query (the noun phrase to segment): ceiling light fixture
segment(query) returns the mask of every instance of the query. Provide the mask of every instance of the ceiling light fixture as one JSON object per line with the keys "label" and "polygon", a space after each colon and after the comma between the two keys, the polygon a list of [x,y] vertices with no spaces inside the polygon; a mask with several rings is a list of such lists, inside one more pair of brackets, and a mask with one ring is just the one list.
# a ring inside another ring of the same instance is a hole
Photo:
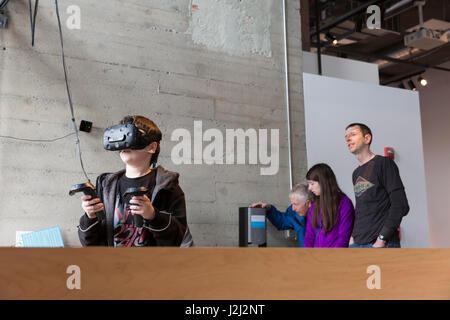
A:
{"label": "ceiling light fixture", "polygon": [[426,79],[421,76],[418,78],[418,83],[419,81],[420,85],[424,87],[425,86],[427,86],[428,82]]}
{"label": "ceiling light fixture", "polygon": [[416,91],[417,91],[417,89],[413,81],[412,80],[411,78],[408,82],[408,84],[411,90]]}
{"label": "ceiling light fixture", "polygon": [[338,43],[338,38],[337,40],[336,36],[330,34],[332,33],[328,32],[325,34],[325,38],[329,41],[328,42],[333,44],[335,47]]}

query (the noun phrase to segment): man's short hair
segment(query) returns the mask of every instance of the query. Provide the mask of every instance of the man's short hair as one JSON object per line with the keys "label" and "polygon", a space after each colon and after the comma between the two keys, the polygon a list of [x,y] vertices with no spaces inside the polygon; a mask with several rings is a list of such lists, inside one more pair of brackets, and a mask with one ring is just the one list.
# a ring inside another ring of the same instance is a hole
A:
{"label": "man's short hair", "polygon": [[373,135],[371,130],[367,125],[360,123],[352,123],[348,125],[345,130],[346,130],[351,127],[358,126],[360,130],[362,133],[363,137],[368,134],[372,137],[371,138],[369,145],[369,147],[373,140]]}
{"label": "man's short hair", "polygon": [[308,185],[306,184],[298,184],[294,186],[290,192],[289,197],[292,198],[293,196],[297,196],[301,200],[304,202],[308,201],[309,199],[312,203],[314,200],[314,196],[312,192],[308,189]]}

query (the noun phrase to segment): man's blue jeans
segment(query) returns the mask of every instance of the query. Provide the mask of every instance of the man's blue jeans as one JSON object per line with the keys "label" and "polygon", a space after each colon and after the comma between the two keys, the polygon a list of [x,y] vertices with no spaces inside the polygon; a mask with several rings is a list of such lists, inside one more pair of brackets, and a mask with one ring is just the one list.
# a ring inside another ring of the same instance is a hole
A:
{"label": "man's blue jeans", "polygon": [[[391,242],[387,242],[385,247],[383,248],[401,248],[400,242],[398,241],[389,241]],[[354,243],[355,244],[349,245],[349,248],[372,248],[373,243],[369,243],[369,244],[362,245]]]}

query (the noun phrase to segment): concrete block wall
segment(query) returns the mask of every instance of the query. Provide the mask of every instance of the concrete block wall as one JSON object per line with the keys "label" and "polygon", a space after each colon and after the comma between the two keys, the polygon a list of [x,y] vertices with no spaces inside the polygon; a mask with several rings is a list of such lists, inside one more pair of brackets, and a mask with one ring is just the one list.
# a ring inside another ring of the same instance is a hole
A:
{"label": "concrete block wall", "polygon": [[[285,104],[282,2],[277,0],[263,0],[263,9],[254,10],[260,1],[210,0],[206,11],[204,1],[184,0],[65,1],[59,1],[62,23],[67,67],[77,122],[83,119],[94,122],[92,133],[80,133],[84,165],[92,182],[101,172],[114,172],[124,167],[117,153],[104,151],[101,142],[104,128],[117,123],[125,114],[141,114],[154,120],[163,133],[159,163],[168,169],[180,173],[180,183],[186,195],[189,225],[197,246],[238,246],[238,208],[263,199],[284,209],[289,205],[289,180]],[[0,137],[0,184],[0,246],[14,246],[16,231],[30,231],[60,225],[66,246],[80,246],[75,228],[82,213],[79,196],[68,197],[70,185],[86,181],[80,168],[73,135],[53,142],[36,142],[10,139],[4,136],[37,140],[49,140],[69,135],[73,131],[65,87],[54,2],[40,2],[36,25],[35,47],[31,47],[31,35],[27,0],[9,2],[6,13],[9,17],[9,28],[0,32]],[[184,128],[193,133],[194,120],[203,123],[203,129],[216,128],[225,133],[225,129],[280,129],[280,170],[273,176],[260,176],[260,165],[175,165],[171,159],[171,149],[178,143],[169,139],[176,128]],[[302,83],[302,60],[299,0],[287,0],[290,95],[293,127],[294,182],[302,181],[306,172],[306,161]],[[224,41],[228,32],[244,32],[241,40],[223,47],[204,39],[201,44],[193,35],[202,18],[234,27],[221,30]],[[65,24],[71,13],[65,12],[71,4],[80,7],[81,29],[68,29]],[[295,246],[296,242],[284,240],[282,233],[269,226],[268,235],[269,246]],[[215,5],[230,10],[229,21],[220,21]],[[263,38],[264,51],[256,50],[255,34],[257,39]],[[241,46],[238,51],[230,52],[233,46]]]}

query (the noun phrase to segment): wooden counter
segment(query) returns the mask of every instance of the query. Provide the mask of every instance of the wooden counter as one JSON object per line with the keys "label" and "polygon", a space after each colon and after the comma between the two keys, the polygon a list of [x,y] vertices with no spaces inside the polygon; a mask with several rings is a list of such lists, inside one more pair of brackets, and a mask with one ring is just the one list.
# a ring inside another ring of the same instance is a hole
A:
{"label": "wooden counter", "polygon": [[[182,299],[204,300],[225,299],[249,299],[253,300],[280,299],[286,300],[299,299],[450,299],[450,249],[310,249],[288,248],[66,248],[62,249],[0,248],[0,299]],[[66,272],[70,265],[79,265],[81,289],[67,289],[67,279],[75,276]],[[371,264],[380,267],[380,289],[369,289],[367,282],[374,275],[366,272]]]}

